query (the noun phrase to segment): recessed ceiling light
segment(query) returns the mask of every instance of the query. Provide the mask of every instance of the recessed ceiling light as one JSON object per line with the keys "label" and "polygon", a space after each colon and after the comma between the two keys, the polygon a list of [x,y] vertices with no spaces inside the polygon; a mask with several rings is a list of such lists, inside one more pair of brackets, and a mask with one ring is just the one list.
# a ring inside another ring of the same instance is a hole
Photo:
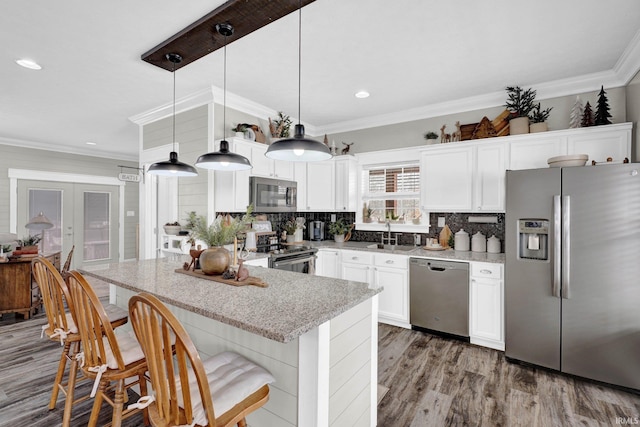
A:
{"label": "recessed ceiling light", "polygon": [[91,145],[93,146],[98,145],[94,142],[86,142],[87,145]]}
{"label": "recessed ceiling light", "polygon": [[360,91],[356,93],[355,92],[355,97],[360,98],[366,98],[370,96],[369,92],[365,91]]}
{"label": "recessed ceiling light", "polygon": [[29,69],[38,70],[42,69],[42,66],[35,62],[35,61],[28,59],[19,59],[15,61],[17,64],[21,66]]}

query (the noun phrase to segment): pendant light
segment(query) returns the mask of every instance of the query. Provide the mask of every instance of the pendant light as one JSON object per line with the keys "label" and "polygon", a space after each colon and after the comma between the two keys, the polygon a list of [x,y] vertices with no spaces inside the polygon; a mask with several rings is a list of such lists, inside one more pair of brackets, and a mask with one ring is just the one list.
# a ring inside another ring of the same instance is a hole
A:
{"label": "pendant light", "polygon": [[175,65],[181,62],[182,58],[179,54],[173,53],[168,53],[165,58],[174,64],[172,68],[173,78],[173,149],[170,153],[170,157],[168,161],[164,161],[155,163],[150,166],[147,172],[152,175],[184,177],[198,176],[197,170],[192,166],[178,160],[178,155],[175,149],[176,140],[175,135],[175,120],[176,116],[175,109],[176,104],[175,87]]}
{"label": "pendant light", "polygon": [[226,59],[227,37],[233,34],[234,29],[232,25],[227,23],[215,25],[217,32],[224,37],[224,62],[223,85],[223,138],[220,142],[220,147],[219,151],[207,153],[200,156],[196,162],[196,166],[208,169],[226,171],[235,171],[251,169],[252,166],[249,160],[244,156],[234,153],[229,150],[229,143],[225,140],[226,128]]}
{"label": "pendant light", "polygon": [[273,143],[269,146],[265,154],[269,158],[279,160],[307,162],[312,161],[320,161],[330,159],[332,156],[328,146],[319,141],[311,139],[305,138],[305,127],[300,123],[301,87],[301,8],[302,10],[301,0],[299,0],[299,23],[298,46],[298,122],[295,126],[294,137],[280,140]]}

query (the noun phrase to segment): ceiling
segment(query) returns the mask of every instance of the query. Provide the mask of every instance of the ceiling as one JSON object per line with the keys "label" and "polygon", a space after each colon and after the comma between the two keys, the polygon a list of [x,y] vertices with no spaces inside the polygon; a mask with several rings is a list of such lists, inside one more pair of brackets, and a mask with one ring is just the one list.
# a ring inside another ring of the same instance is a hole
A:
{"label": "ceiling", "polygon": [[[536,88],[540,99],[627,84],[640,68],[640,3],[636,0],[605,2],[598,0],[479,1],[457,0],[316,0],[302,10],[302,119],[311,135],[319,135],[491,106],[504,103],[504,86],[517,85]],[[124,1],[48,0],[4,0],[0,23],[2,31],[0,78],[2,90],[0,109],[0,142],[125,159],[137,159],[139,132],[133,118],[172,104],[172,74],[140,60],[142,54],[222,4],[222,0],[190,0],[185,2],[149,0]],[[293,13],[229,45],[227,52],[227,92],[258,104],[265,115],[278,110],[297,117],[297,43],[298,13]],[[179,99],[207,90],[214,92],[222,86],[222,49],[176,71],[176,94]],[[24,69],[13,61],[29,57],[44,66],[40,71]],[[371,92],[369,99],[358,99],[353,96],[359,89]]]}

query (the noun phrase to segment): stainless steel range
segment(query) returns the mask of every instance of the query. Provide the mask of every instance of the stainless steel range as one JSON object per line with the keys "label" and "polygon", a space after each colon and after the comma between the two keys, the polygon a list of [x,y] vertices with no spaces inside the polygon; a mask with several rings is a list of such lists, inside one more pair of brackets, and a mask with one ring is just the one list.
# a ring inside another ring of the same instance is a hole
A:
{"label": "stainless steel range", "polygon": [[304,245],[298,245],[294,246],[284,246],[280,249],[269,252],[269,268],[277,269],[308,274],[315,274],[315,263],[317,250],[319,249]]}

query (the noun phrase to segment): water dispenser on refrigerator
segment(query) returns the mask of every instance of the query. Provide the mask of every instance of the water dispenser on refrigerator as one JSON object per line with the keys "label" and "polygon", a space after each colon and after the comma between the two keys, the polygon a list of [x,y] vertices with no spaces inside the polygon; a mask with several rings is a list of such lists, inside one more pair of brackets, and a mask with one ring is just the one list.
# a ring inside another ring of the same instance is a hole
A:
{"label": "water dispenser on refrigerator", "polygon": [[519,250],[518,255],[518,259],[527,259],[548,261],[548,253],[549,221],[542,219],[520,219],[518,223],[518,234],[519,242],[518,246]]}

